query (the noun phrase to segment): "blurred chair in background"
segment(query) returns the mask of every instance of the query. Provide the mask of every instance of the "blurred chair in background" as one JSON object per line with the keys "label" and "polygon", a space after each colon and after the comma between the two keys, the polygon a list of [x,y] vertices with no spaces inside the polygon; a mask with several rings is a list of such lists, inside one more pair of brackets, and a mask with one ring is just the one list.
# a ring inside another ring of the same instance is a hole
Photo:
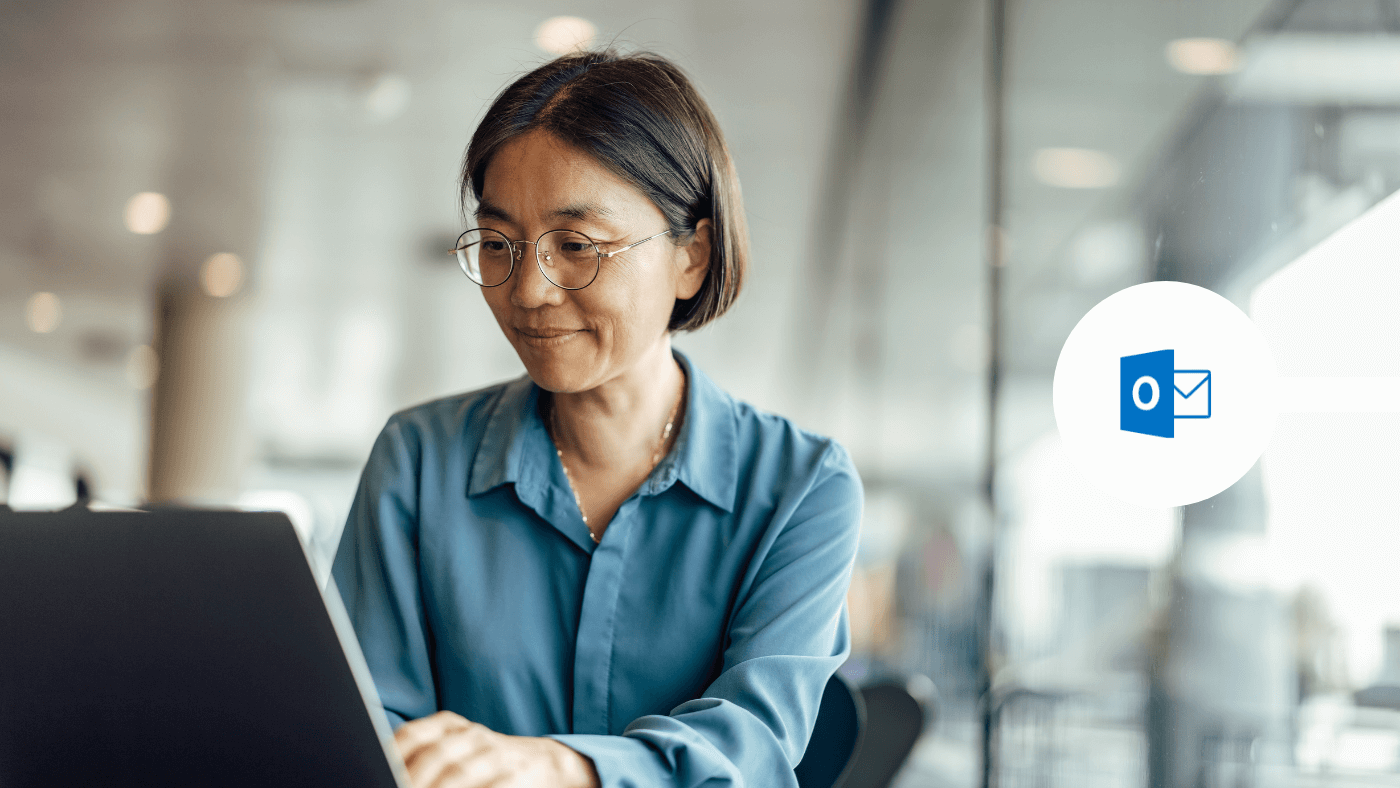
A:
{"label": "blurred chair in background", "polygon": [[833,675],[826,685],[815,726],[803,758],[795,770],[800,788],[831,788],[847,784],[842,780],[850,770],[854,755],[861,742],[866,716],[864,703],[860,690],[838,672]]}
{"label": "blurred chair in background", "polygon": [[905,684],[887,681],[863,687],[861,693],[866,711],[866,723],[862,739],[850,766],[843,784],[849,788],[884,788],[891,784],[910,755],[918,738],[936,719],[936,703],[931,693],[921,699],[914,697]]}
{"label": "blurred chair in background", "polygon": [[795,768],[800,788],[885,788],[891,784],[908,758],[921,734],[936,718],[936,703],[932,692],[917,699],[903,683],[885,681],[859,688],[838,672],[827,684],[814,730],[803,761]]}
{"label": "blurred chair in background", "polygon": [[13,454],[6,448],[0,444],[0,505],[8,505],[10,481],[13,469]]}

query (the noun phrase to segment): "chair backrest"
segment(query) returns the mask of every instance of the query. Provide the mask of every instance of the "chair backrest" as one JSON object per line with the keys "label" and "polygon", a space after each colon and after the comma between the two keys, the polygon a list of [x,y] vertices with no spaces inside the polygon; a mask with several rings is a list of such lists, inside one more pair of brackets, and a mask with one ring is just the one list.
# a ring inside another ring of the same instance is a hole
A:
{"label": "chair backrest", "polygon": [[866,711],[865,726],[860,746],[845,777],[844,785],[854,788],[884,788],[890,784],[912,751],[926,724],[936,713],[931,697],[922,701],[915,698],[903,684],[890,682],[866,686],[860,690]]}
{"label": "chair backrest", "polygon": [[865,710],[860,690],[839,674],[834,674],[826,685],[813,732],[803,758],[794,771],[800,788],[833,788],[839,784],[851,766],[861,740],[865,722]]}

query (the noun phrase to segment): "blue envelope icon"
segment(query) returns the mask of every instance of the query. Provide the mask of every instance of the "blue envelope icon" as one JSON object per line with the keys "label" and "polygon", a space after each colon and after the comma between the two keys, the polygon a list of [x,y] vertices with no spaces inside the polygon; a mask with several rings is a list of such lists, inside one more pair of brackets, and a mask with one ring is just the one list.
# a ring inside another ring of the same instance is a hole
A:
{"label": "blue envelope icon", "polygon": [[1174,418],[1196,418],[1205,419],[1211,417],[1211,372],[1207,370],[1174,370],[1173,380],[1174,396]]}
{"label": "blue envelope icon", "polygon": [[1174,437],[1176,419],[1207,419],[1211,417],[1212,373],[1208,370],[1179,370],[1174,368],[1174,350],[1163,350],[1120,357],[1120,430],[1168,438]]}

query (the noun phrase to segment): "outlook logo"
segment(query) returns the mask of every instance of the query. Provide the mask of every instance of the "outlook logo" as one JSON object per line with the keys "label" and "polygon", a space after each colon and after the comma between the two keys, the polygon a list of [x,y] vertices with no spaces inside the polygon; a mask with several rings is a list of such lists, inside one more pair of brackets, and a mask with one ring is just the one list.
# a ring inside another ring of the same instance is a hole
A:
{"label": "outlook logo", "polygon": [[1204,500],[1233,485],[1256,463],[1269,442],[1277,412],[1278,374],[1262,332],[1237,305],[1210,290],[1180,282],[1158,281],[1136,285],[1110,295],[1086,313],[1066,339],[1056,366],[1052,394],[1056,422],[1065,452],[1084,480],[1131,504],[1150,507],[1182,506]]}
{"label": "outlook logo", "polygon": [[1212,376],[1209,370],[1175,370],[1174,350],[1162,350],[1143,354],[1120,357],[1120,429],[1129,432],[1172,438],[1176,419],[1207,419],[1211,417],[1211,388]]}

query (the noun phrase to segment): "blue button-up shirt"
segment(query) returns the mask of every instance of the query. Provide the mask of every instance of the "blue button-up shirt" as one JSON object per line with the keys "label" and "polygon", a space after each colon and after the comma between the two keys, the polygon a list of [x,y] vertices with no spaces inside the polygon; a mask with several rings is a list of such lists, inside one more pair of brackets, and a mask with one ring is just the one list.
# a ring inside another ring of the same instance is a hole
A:
{"label": "blue button-up shirt", "polygon": [[592,759],[604,786],[789,785],[810,737],[825,683],[849,653],[845,600],[858,539],[863,487],[843,447],[730,397],[677,351],[688,375],[685,419],[674,447],[612,519],[598,545],[592,541],[539,413],[540,389],[526,378],[410,408],[391,417],[369,455],[332,571],[392,725],[447,709],[505,734],[553,737]]}

